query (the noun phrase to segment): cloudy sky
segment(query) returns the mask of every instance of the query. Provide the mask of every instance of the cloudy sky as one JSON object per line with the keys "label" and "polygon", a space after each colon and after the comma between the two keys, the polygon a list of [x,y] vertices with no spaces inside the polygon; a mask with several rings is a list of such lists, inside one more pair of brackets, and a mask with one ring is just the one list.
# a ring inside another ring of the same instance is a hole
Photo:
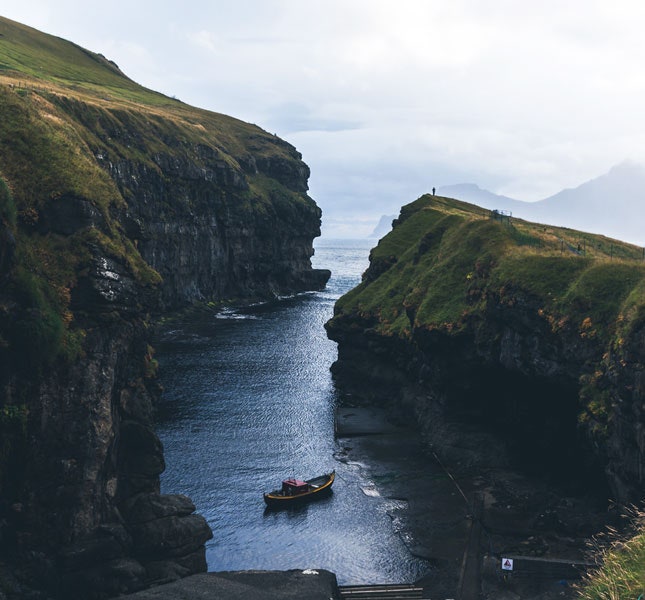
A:
{"label": "cloudy sky", "polygon": [[612,166],[627,159],[645,162],[645,3],[635,0],[544,0],[534,3],[503,0],[130,0],[4,0],[0,14],[74,42],[114,60],[127,75],[141,84],[194,105],[255,123],[295,144],[311,168],[310,193],[323,209],[323,232],[326,236],[369,234],[382,214],[397,214],[399,207],[435,187],[472,181],[494,192],[525,200],[538,200],[607,172]]}

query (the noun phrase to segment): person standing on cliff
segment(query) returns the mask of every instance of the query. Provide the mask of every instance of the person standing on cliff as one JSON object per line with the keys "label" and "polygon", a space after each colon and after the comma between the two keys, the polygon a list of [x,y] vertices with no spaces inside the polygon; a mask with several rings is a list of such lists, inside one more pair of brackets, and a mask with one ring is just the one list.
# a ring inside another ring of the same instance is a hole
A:
{"label": "person standing on cliff", "polygon": [[435,193],[435,187],[433,187],[432,190],[432,194],[434,197]]}

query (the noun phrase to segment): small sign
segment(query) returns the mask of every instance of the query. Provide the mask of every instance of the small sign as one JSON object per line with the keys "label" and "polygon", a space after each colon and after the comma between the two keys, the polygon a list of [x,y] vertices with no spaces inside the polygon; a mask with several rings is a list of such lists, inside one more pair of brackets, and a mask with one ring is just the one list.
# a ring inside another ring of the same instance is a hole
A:
{"label": "small sign", "polygon": [[513,559],[507,558],[502,558],[502,570],[511,571],[513,570]]}

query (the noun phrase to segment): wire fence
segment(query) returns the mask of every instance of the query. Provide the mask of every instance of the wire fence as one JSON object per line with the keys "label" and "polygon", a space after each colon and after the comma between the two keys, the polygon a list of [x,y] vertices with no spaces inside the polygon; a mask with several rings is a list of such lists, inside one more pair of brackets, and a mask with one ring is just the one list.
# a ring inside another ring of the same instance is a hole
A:
{"label": "wire fence", "polygon": [[[555,226],[541,226],[544,237],[535,234],[534,228],[541,225],[533,224],[533,230],[523,230],[515,226],[511,212],[500,210],[484,210],[482,214],[487,217],[498,221],[509,227],[516,242],[522,245],[539,247],[554,246],[554,241],[561,254],[572,254],[585,257],[645,262],[645,248],[616,240],[612,240],[603,236]],[[547,236],[552,237],[550,241],[545,240]],[[571,235],[566,235],[567,230]]]}

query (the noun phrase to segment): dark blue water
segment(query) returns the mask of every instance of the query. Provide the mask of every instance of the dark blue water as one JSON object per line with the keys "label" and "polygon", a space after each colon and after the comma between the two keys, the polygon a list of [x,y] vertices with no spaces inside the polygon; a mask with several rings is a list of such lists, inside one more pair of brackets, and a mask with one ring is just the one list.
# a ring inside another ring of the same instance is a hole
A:
{"label": "dark blue water", "polygon": [[[360,282],[372,242],[318,240],[313,266],[331,269],[333,274],[326,290],[245,308],[200,313],[171,324],[155,343],[164,390],[158,432],[165,449],[167,469],[162,478],[162,492],[188,494],[209,523],[215,536],[206,546],[210,571],[260,569],[326,568],[336,573],[340,583],[384,583],[413,581],[422,574],[426,566],[409,554],[388,514],[395,501],[372,495],[373,485],[362,465],[342,463],[333,458],[338,449],[334,434],[335,392],[329,369],[336,356],[336,344],[327,339],[323,324],[331,317],[335,300]],[[338,472],[332,497],[288,512],[266,512],[261,493],[277,488],[286,476],[309,478],[334,469]]]}

